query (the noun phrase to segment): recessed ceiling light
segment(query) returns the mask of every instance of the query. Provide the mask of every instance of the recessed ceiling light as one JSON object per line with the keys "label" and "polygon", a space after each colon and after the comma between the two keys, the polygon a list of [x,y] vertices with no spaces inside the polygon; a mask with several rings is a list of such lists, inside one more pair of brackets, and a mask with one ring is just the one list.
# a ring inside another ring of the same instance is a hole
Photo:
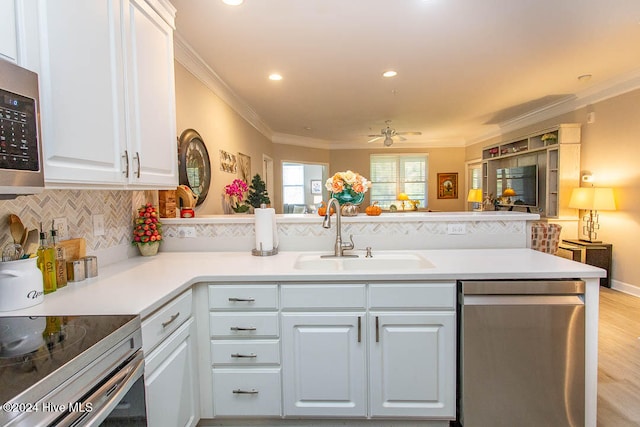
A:
{"label": "recessed ceiling light", "polygon": [[383,73],[383,76],[388,78],[397,76],[397,72],[392,70],[390,70]]}
{"label": "recessed ceiling light", "polygon": [[274,73],[269,75],[269,79],[275,81],[279,81],[283,79],[282,75],[281,75],[277,73]]}
{"label": "recessed ceiling light", "polygon": [[228,5],[235,6],[242,4],[244,0],[222,0],[223,2],[224,3]]}
{"label": "recessed ceiling light", "polygon": [[591,74],[586,74],[578,76],[578,80],[581,82],[586,82],[590,80],[592,76]]}

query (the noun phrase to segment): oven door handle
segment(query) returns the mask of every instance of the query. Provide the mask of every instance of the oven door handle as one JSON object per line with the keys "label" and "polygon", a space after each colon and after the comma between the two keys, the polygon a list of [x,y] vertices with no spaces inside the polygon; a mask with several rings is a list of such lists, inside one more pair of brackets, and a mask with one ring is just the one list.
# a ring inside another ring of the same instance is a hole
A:
{"label": "oven door handle", "polygon": [[135,357],[123,368],[94,392],[91,396],[87,397],[84,401],[80,402],[82,407],[88,409],[83,412],[72,412],[55,424],[57,427],[98,426],[111,412],[120,402],[132,386],[144,374],[144,359],[141,351],[138,351]]}

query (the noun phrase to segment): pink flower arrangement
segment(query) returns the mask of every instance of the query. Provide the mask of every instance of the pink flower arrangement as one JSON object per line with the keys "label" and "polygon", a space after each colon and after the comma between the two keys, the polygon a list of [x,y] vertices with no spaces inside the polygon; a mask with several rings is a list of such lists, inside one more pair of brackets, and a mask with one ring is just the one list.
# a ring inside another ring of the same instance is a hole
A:
{"label": "pink flower arrangement", "polygon": [[239,179],[234,179],[231,184],[225,186],[224,190],[225,192],[225,197],[230,204],[232,209],[236,212],[240,213],[245,212],[249,209],[249,206],[245,204],[242,204],[245,194],[249,189],[247,184],[243,180]]}
{"label": "pink flower arrangement", "polygon": [[346,190],[350,190],[356,193],[365,193],[371,186],[371,182],[359,174],[348,169],[346,172],[338,172],[326,181],[325,188],[332,193],[340,193]]}

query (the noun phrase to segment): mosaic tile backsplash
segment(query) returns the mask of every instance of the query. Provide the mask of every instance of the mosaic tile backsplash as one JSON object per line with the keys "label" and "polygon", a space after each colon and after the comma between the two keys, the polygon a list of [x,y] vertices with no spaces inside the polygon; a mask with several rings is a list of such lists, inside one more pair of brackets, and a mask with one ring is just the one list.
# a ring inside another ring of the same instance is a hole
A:
{"label": "mosaic tile backsplash", "polygon": [[[69,238],[85,237],[87,245],[87,252],[93,252],[129,243],[131,237],[133,210],[145,202],[145,192],[141,191],[107,190],[47,190],[37,195],[20,196],[12,200],[0,200],[0,240],[3,246],[11,240],[8,223],[8,214],[15,214],[19,216],[26,228],[38,228],[41,221],[46,230],[50,230],[52,219],[62,217],[68,218]],[[92,215],[99,214],[104,215],[105,234],[101,236],[94,236]]]}

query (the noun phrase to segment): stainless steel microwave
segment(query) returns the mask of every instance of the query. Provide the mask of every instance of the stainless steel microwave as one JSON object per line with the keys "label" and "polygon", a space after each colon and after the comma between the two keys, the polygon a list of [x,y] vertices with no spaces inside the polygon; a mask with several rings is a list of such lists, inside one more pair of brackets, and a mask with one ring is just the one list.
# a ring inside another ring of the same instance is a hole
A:
{"label": "stainless steel microwave", "polygon": [[42,148],[40,128],[39,97],[38,78],[37,74],[0,58],[0,199],[14,198],[16,195],[40,193],[44,188],[44,174],[42,162]]}

